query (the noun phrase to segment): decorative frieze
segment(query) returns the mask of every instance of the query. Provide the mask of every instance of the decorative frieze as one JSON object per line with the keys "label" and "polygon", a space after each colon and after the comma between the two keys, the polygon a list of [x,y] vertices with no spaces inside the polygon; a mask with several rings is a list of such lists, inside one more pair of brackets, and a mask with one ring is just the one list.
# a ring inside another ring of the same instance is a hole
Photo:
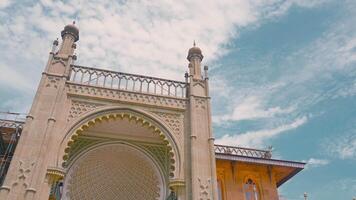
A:
{"label": "decorative frieze", "polygon": [[25,122],[23,121],[12,120],[0,119],[0,127],[11,128],[15,129],[17,128],[22,129]]}
{"label": "decorative frieze", "polygon": [[89,102],[80,101],[76,100],[72,100],[71,106],[67,120],[68,121],[90,111],[91,111],[103,105],[101,104]]}
{"label": "decorative frieze", "polygon": [[116,89],[104,88],[96,87],[87,85],[83,85],[67,82],[66,86],[68,94],[76,95],[87,96],[95,98],[103,98],[107,100],[117,101],[121,101],[129,103],[139,104],[143,104],[147,105],[152,106],[166,107],[176,109],[186,109],[187,101],[186,99],[153,95],[142,93],[126,91]]}
{"label": "decorative frieze", "polygon": [[176,113],[160,112],[153,112],[157,115],[173,130],[176,135],[178,135],[182,134],[183,128],[183,115],[181,114]]}

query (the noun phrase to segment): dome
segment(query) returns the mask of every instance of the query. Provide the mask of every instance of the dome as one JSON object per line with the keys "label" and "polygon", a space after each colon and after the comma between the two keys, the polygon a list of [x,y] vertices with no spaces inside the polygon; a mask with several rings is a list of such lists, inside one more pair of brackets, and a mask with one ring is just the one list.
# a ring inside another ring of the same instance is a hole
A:
{"label": "dome", "polygon": [[61,33],[62,38],[63,38],[65,34],[69,34],[73,36],[75,40],[75,42],[79,40],[79,29],[76,27],[74,21],[73,24],[70,24],[65,26],[63,31]]}
{"label": "dome", "polygon": [[190,47],[188,54],[202,54],[202,52],[200,48],[195,46],[191,48]]}
{"label": "dome", "polygon": [[189,49],[187,58],[190,62],[190,60],[193,56],[197,56],[200,57],[201,61],[203,58],[203,57],[201,49],[199,47],[195,46],[195,42],[194,41],[194,45],[193,47]]}

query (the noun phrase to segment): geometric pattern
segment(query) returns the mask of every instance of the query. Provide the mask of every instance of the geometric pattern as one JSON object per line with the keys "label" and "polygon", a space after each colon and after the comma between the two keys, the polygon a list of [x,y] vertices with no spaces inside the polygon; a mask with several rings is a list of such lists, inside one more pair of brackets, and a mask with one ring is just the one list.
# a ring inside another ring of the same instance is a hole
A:
{"label": "geometric pattern", "polygon": [[[165,145],[157,144],[145,143],[134,141],[125,141],[131,143],[144,149],[157,161],[166,177],[168,177],[169,173],[170,161],[169,156],[169,152],[166,146]],[[95,137],[89,137],[79,136],[76,142],[74,142],[69,152],[68,153],[69,156],[67,164],[71,163],[72,159],[76,158],[77,155],[91,146],[104,142],[111,141],[111,142],[116,141],[121,141],[123,140],[110,139]],[[62,167],[66,167],[68,166],[64,166]]]}
{"label": "geometric pattern", "polygon": [[67,121],[71,121],[70,120],[79,116],[83,114],[101,106],[102,106],[101,104],[91,103],[80,101],[72,100],[71,107],[69,113],[69,117],[68,115]]}
{"label": "geometric pattern", "polygon": [[[72,147],[68,153],[69,157],[69,161],[68,163],[77,155],[88,147],[96,144],[102,141],[103,140],[93,139],[89,138],[80,136],[76,142],[74,143]],[[65,167],[64,165],[63,167]]]}
{"label": "geometric pattern", "polygon": [[140,199],[151,200],[164,200],[164,189],[163,178],[153,161],[146,155],[140,151],[130,146],[123,144],[111,144],[98,147],[82,155],[73,165],[69,170],[66,179],[63,199],[78,200],[136,200]]}
{"label": "geometric pattern", "polygon": [[166,176],[167,178],[169,174],[170,161],[169,156],[169,152],[166,146],[164,145],[145,144],[135,143],[136,144],[142,147],[150,153],[158,162]]}
{"label": "geometric pattern", "polygon": [[169,127],[173,130],[175,134],[180,135],[183,130],[183,116],[181,114],[173,113],[157,112],[153,112],[156,114],[166,122]]}

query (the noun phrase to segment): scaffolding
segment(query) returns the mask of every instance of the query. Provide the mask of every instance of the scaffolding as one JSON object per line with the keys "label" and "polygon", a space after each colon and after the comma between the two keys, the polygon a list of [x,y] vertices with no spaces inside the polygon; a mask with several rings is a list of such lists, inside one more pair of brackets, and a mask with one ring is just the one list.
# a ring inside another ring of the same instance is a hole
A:
{"label": "scaffolding", "polygon": [[17,143],[21,135],[21,133],[23,126],[25,122],[25,114],[21,113],[5,112],[1,112],[0,110],[0,185],[2,185],[6,175],[14,153],[16,148]]}

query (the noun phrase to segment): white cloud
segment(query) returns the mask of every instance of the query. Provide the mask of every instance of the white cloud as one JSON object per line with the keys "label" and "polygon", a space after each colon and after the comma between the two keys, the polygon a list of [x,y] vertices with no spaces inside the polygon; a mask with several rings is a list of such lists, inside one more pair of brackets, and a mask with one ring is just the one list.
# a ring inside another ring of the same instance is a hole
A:
{"label": "white cloud", "polygon": [[210,80],[209,89],[211,93],[214,93],[215,98],[224,98],[226,99],[230,97],[233,92],[233,89],[231,85],[228,85],[227,81],[224,78],[224,77],[218,75],[214,75]]}
{"label": "white cloud", "polygon": [[[255,83],[232,87],[228,87],[228,92],[223,92],[225,99],[219,102],[224,102],[224,108],[214,112],[213,121],[216,125],[220,125],[241,120],[251,120],[262,119],[265,121],[273,121],[285,118],[289,119],[324,100],[356,96],[356,72],[355,68],[356,58],[356,26],[349,16],[355,16],[354,11],[356,8],[356,4],[353,2],[345,12],[346,19],[338,20],[330,25],[330,29],[326,31],[318,38],[296,52],[291,54],[284,59],[281,59],[283,67],[282,75],[273,82],[263,86]],[[293,5],[299,5],[305,7],[311,7],[319,5],[325,1],[316,1],[286,1],[271,8],[265,7],[270,15],[280,15],[280,12],[284,13],[285,8],[288,8]],[[277,67],[266,64],[270,68]],[[277,55],[282,52],[276,52]]]}
{"label": "white cloud", "polygon": [[[224,124],[226,122],[233,122],[241,120],[248,120],[265,119],[270,121],[275,120],[279,117],[285,117],[289,119],[304,110],[326,99],[331,99],[349,97],[356,95],[356,72],[355,68],[356,58],[356,27],[353,20],[346,19],[341,21],[336,22],[330,26],[330,30],[326,31],[322,36],[303,48],[283,59],[284,70],[282,76],[274,82],[262,87],[256,84],[243,85],[238,88],[229,88],[230,94],[225,98],[230,100],[225,106],[229,108],[213,116],[213,122],[218,125]],[[318,5],[323,1],[299,1],[300,4],[306,7]],[[347,16],[355,15],[347,12]],[[341,80],[339,74],[342,74],[343,78]],[[292,2],[285,2],[284,4],[289,4]],[[290,105],[284,105],[287,101]],[[353,12],[355,9],[350,8]],[[279,5],[283,8],[283,4]],[[274,104],[269,102],[273,101]],[[273,66],[267,66],[272,68]]]}
{"label": "white cloud", "polygon": [[306,167],[307,169],[310,168],[318,167],[326,165],[327,165],[331,162],[328,160],[324,159],[310,158],[309,160],[305,161],[303,161],[307,163]]}
{"label": "white cloud", "polygon": [[[262,1],[231,0],[227,1],[204,0],[196,1],[113,1],[107,0],[99,1],[90,1],[76,0],[63,2],[63,1],[42,0],[26,3],[15,2],[11,5],[17,9],[4,10],[0,22],[0,31],[2,38],[0,45],[0,52],[2,57],[12,60],[13,64],[25,59],[31,59],[44,63],[51,41],[59,36],[62,27],[76,18],[81,33],[78,49],[78,63],[86,65],[111,68],[128,72],[159,76],[177,79],[183,79],[183,73],[187,70],[185,58],[188,50],[192,45],[192,40],[197,40],[198,44],[202,49],[207,62],[217,59],[229,50],[225,45],[233,38],[238,37],[238,28],[252,24],[256,25],[262,20],[270,17],[267,13],[281,9],[279,4],[285,4],[285,1],[276,0]],[[288,3],[278,15],[284,14],[291,5],[307,6],[299,3],[304,1],[289,0]],[[27,66],[31,68],[38,68],[43,69],[44,66]]]}
{"label": "white cloud", "polygon": [[[349,10],[344,10],[345,17],[332,23],[329,30],[323,33],[321,37],[311,43],[307,47],[303,48],[286,58],[287,62],[286,64],[290,70],[286,75],[282,77],[280,81],[286,82],[292,86],[306,86],[302,92],[310,99],[303,99],[304,104],[309,103],[314,104],[324,99],[344,97],[355,96],[356,92],[355,85],[356,87],[356,73],[355,69],[356,59],[356,27],[354,22],[350,16],[355,16],[356,3],[350,4],[349,2]],[[316,91],[315,89],[325,89],[324,87],[320,87],[316,84],[329,84],[333,86],[325,91]],[[352,80],[344,84],[346,79]],[[342,79],[337,75],[339,74],[343,75]]]}
{"label": "white cloud", "polygon": [[284,133],[286,133],[291,130],[295,129],[301,126],[307,122],[308,118],[306,116],[295,119],[292,123],[284,124],[272,129],[268,129],[256,131],[252,131],[244,133],[231,135],[227,134],[216,140],[216,144],[220,144],[237,146],[256,147],[264,147],[262,146],[266,145],[265,142],[272,138]]}
{"label": "white cloud", "polygon": [[262,97],[253,96],[249,96],[244,99],[234,107],[232,113],[220,116],[214,116],[214,122],[216,123],[220,123],[226,121],[235,121],[251,119],[265,118],[269,117],[273,117],[277,115],[286,114],[293,112],[296,108],[292,106],[287,108],[282,108],[278,106],[274,107],[266,108],[265,107],[262,103]]}
{"label": "white cloud", "polygon": [[18,74],[14,68],[9,68],[5,65],[0,63],[0,72],[1,70],[0,77],[0,84],[13,83],[7,86],[20,92],[24,92],[28,93],[32,92],[33,88],[31,88],[32,84],[28,81],[28,79],[24,77],[20,74]]}
{"label": "white cloud", "polygon": [[335,191],[335,186],[337,186],[340,190],[346,194],[350,194],[350,197],[355,197],[356,199],[355,193],[356,195],[356,179],[352,177],[348,177],[348,178],[339,179],[329,182],[325,186],[320,188],[321,191],[319,192],[330,191]]}
{"label": "white cloud", "polygon": [[0,3],[0,9],[3,9],[9,6],[10,6],[11,2],[10,0],[1,0]]}
{"label": "white cloud", "polygon": [[343,135],[339,136],[336,138],[331,139],[324,144],[323,143],[323,148],[325,148],[327,152],[328,153],[332,156],[336,157],[340,159],[356,159],[356,137],[355,130],[350,130],[350,133]]}

